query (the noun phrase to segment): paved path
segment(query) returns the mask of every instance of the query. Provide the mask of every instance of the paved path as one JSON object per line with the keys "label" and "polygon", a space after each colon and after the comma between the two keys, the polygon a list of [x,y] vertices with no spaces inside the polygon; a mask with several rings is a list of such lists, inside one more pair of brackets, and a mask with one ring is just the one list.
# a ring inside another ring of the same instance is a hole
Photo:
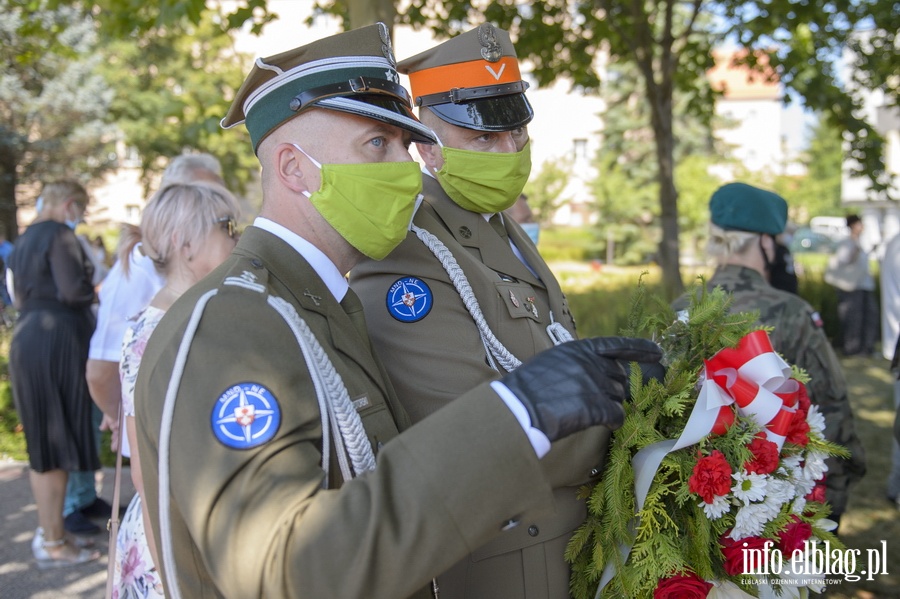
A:
{"label": "paved path", "polygon": [[[36,567],[31,550],[31,543],[37,523],[37,513],[29,482],[27,465],[20,462],[0,462],[0,599],[104,599],[106,580],[108,537],[105,531],[91,537],[102,554],[99,560],[76,566],[49,570],[40,570]],[[103,472],[102,490],[101,495],[111,504],[115,469],[105,468]],[[126,506],[134,493],[129,471],[125,467],[120,502]],[[105,530],[105,523],[99,523]]]}

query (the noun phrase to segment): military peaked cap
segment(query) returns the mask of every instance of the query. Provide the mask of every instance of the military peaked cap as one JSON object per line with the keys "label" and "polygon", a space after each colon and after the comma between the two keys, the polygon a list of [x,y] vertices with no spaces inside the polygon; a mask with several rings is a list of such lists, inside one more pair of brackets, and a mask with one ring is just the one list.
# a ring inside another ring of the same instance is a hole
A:
{"label": "military peaked cap", "polygon": [[476,28],[399,63],[398,70],[409,76],[415,105],[433,110],[442,120],[454,125],[483,131],[506,131],[527,125],[533,119],[533,111],[524,93],[529,84],[521,78],[516,52],[507,32],[486,22]]}
{"label": "military peaked cap", "polygon": [[382,22],[331,36],[267,58],[259,58],[241,87],[221,125],[227,129],[245,121],[255,150],[263,139],[276,128],[311,107],[330,109],[358,115],[391,124],[410,132],[414,141],[425,143],[436,143],[433,133],[419,122],[412,113],[409,95],[399,82],[388,29]]}
{"label": "military peaked cap", "polygon": [[743,183],[729,183],[716,190],[712,196],[709,205],[712,222],[723,229],[762,233],[775,236],[783,232],[786,226],[788,209],[786,201],[778,194]]}

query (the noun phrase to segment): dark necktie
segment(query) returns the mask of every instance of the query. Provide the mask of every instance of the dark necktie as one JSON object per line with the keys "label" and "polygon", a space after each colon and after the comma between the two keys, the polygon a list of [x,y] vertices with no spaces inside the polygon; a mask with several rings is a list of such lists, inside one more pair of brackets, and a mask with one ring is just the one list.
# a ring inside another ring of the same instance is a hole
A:
{"label": "dark necktie", "polygon": [[509,242],[508,234],[504,226],[502,221],[502,217],[500,213],[497,213],[490,217],[489,222],[491,226],[504,241],[508,246]]}
{"label": "dark necktie", "polygon": [[361,336],[368,344],[369,340],[367,332],[363,308],[360,299],[353,290],[348,288],[344,298],[341,300],[340,304]]}

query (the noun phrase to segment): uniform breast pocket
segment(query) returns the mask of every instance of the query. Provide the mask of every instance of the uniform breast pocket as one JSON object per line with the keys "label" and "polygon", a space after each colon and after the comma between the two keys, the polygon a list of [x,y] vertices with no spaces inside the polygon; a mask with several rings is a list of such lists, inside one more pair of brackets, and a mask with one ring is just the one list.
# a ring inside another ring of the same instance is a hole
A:
{"label": "uniform breast pocket", "polygon": [[537,295],[532,287],[526,283],[502,281],[495,283],[501,302],[503,302],[512,318],[527,318],[537,322],[540,321],[540,309],[537,303]]}

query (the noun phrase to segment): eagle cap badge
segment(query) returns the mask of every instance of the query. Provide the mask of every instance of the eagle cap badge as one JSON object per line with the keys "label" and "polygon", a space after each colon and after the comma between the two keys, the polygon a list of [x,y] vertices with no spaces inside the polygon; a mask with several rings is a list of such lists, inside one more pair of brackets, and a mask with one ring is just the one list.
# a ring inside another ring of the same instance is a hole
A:
{"label": "eagle cap badge", "polygon": [[479,41],[482,47],[481,52],[482,57],[489,62],[498,62],[502,56],[502,48],[497,40],[495,31],[493,25],[489,23],[484,23],[478,27],[478,35]]}

